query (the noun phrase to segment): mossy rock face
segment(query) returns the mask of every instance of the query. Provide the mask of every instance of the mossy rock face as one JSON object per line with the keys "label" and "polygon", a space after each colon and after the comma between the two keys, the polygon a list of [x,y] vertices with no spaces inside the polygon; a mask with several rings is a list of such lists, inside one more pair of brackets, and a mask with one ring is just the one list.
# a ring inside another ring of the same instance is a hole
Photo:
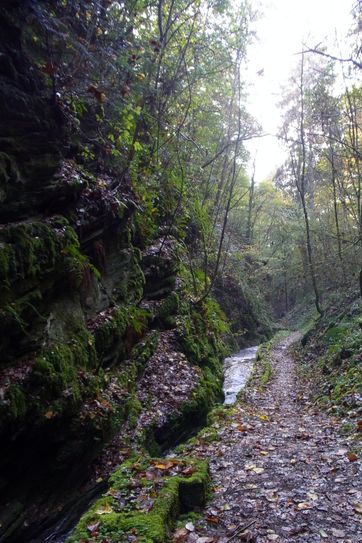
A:
{"label": "mossy rock face", "polygon": [[180,303],[179,296],[176,292],[171,292],[162,302],[157,312],[156,318],[156,322],[160,324],[160,326],[167,328],[173,328],[176,324],[176,318]]}
{"label": "mossy rock face", "polygon": [[0,234],[0,286],[3,306],[10,302],[25,290],[26,291],[38,282],[51,274],[54,282],[58,279],[66,278],[68,289],[77,289],[93,272],[98,275],[97,271],[90,263],[87,257],[81,252],[78,238],[74,230],[64,217],[55,217],[45,222],[38,221],[18,223],[5,227]]}
{"label": "mossy rock face", "polygon": [[134,305],[128,306],[117,306],[101,313],[95,321],[90,321],[89,325],[94,335],[96,351],[100,359],[103,364],[111,365],[119,362],[132,355],[132,349],[144,335],[148,328],[148,321],[150,317],[150,312]]}
{"label": "mossy rock face", "polygon": [[39,417],[45,423],[51,418],[62,415],[68,412],[72,413],[80,404],[86,388],[81,384],[77,370],[90,364],[93,354],[89,351],[79,342],[75,341],[71,344],[62,344],[50,346],[35,360],[29,379],[26,383],[12,384],[7,388],[0,409],[2,425],[10,421],[22,421],[28,413],[32,415],[32,424],[35,420],[34,417]]}
{"label": "mossy rock face", "polygon": [[95,503],[91,509],[81,519],[73,534],[68,538],[67,543],[79,543],[90,540],[94,543],[101,543],[104,539],[121,542],[127,542],[129,536],[136,536],[138,541],[146,543],[166,543],[179,514],[205,506],[209,476],[207,462],[198,460],[177,458],[158,459],[142,458],[135,458],[124,463],[110,478],[110,487],[107,493]]}

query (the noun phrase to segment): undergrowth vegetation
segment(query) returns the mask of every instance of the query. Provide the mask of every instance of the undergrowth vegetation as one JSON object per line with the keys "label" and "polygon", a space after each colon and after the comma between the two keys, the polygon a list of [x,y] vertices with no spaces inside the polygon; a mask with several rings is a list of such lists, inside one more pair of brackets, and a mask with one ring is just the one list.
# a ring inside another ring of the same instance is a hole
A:
{"label": "undergrowth vegetation", "polygon": [[362,380],[362,322],[361,303],[353,291],[346,296],[341,296],[336,300],[332,301],[324,315],[316,321],[312,321],[302,340],[303,348],[301,352],[301,360],[308,375],[316,384],[315,388],[316,400],[332,412],[343,416],[348,415],[352,417],[361,416]]}

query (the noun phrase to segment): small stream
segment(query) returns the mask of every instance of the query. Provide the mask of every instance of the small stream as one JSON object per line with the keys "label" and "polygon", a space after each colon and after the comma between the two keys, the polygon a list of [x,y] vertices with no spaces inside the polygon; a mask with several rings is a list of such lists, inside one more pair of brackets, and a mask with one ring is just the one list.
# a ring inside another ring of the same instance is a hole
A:
{"label": "small stream", "polygon": [[235,403],[238,392],[244,388],[252,372],[257,352],[258,346],[244,348],[239,352],[229,357],[224,360],[224,381],[223,388],[225,396],[224,405],[231,405]]}
{"label": "small stream", "polygon": [[[49,527],[42,529],[40,534],[29,539],[30,543],[64,543],[74,529],[80,517],[102,493],[105,489],[106,485],[98,485],[83,497],[74,500],[69,503],[66,511],[60,514],[56,522],[51,522]],[[243,349],[239,352],[229,357],[224,360],[224,381],[223,388],[225,396],[224,405],[231,405],[235,403],[238,392],[244,388],[252,372],[258,347],[256,346]],[[183,436],[183,440],[188,439],[189,435]]]}

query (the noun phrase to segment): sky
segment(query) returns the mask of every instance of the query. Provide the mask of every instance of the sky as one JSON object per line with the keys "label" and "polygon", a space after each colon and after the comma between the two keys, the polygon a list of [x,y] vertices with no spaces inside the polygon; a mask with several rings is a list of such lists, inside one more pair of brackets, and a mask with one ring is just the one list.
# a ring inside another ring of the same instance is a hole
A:
{"label": "sky", "polygon": [[[281,96],[281,87],[286,84],[289,75],[298,61],[298,52],[302,50],[302,43],[312,47],[320,43],[328,44],[328,51],[336,54],[335,39],[337,35],[340,45],[352,24],[351,11],[354,0],[253,0],[252,6],[259,7],[262,16],[252,23],[252,29],[258,35],[249,47],[248,56],[249,60],[244,77],[249,95],[247,108],[262,125],[264,133],[276,134],[281,123],[281,112],[277,105]],[[282,164],[287,155],[275,137],[269,136],[250,141],[245,143],[251,155],[249,174],[254,158],[256,165],[255,178],[258,183],[273,174],[278,165]]]}

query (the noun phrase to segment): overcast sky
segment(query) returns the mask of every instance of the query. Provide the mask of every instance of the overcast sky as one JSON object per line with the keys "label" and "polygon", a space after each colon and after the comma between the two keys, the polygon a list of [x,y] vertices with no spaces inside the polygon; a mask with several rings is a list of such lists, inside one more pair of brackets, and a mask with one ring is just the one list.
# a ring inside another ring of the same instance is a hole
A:
{"label": "overcast sky", "polygon": [[[328,44],[329,50],[335,52],[335,37],[339,37],[340,45],[351,25],[351,9],[354,4],[354,0],[260,0],[251,2],[253,7],[259,5],[263,16],[253,23],[252,28],[257,34],[257,38],[249,48],[249,62],[246,74],[249,88],[249,110],[262,125],[265,132],[275,134],[281,122],[279,109],[277,105],[280,99],[281,86],[286,82],[288,76],[298,60],[298,53],[303,42],[312,47],[321,42]],[[260,182],[274,172],[276,167],[283,162],[285,155],[276,139],[272,137],[267,137],[247,143],[247,147],[254,158],[256,153],[256,180]]]}

